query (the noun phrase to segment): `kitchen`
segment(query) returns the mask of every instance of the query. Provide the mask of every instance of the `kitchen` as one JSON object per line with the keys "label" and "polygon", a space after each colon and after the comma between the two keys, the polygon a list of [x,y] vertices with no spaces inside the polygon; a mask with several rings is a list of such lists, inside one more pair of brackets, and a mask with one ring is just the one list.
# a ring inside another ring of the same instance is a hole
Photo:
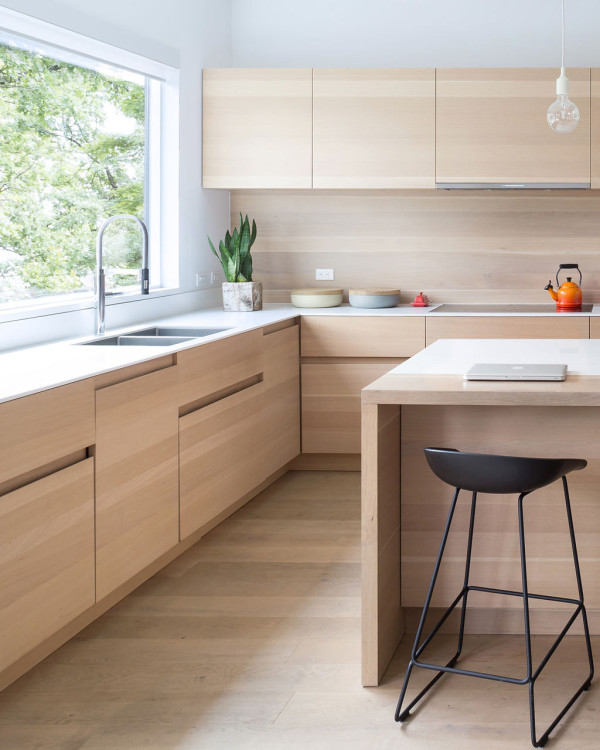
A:
{"label": "kitchen", "polygon": [[[591,33],[597,13],[592,3],[568,1],[567,62],[572,94],[583,118],[555,162],[544,153],[539,174],[507,174],[493,182],[591,183],[591,190],[435,190],[435,69],[545,69],[541,81],[499,80],[509,108],[545,113],[553,99],[560,58],[560,6],[551,13],[547,3],[454,3],[308,3],[301,7],[262,0],[176,3],[178,14],[158,3],[108,3],[85,10],[74,0],[49,4],[14,0],[3,5],[179,70],[179,222],[178,292],[151,292],[147,299],[107,299],[106,332],[137,330],[158,323],[230,330],[161,354],[70,346],[94,333],[94,305],[42,314],[6,312],[0,324],[3,350],[20,350],[3,356],[2,400],[11,404],[82,383],[79,406],[55,405],[44,419],[56,429],[44,437],[34,419],[29,444],[13,451],[3,493],[19,492],[12,480],[76,455],[60,472],[78,465],[89,479],[90,459],[106,461],[96,499],[111,496],[112,473],[122,471],[143,495],[156,480],[151,468],[159,441],[142,417],[145,404],[157,409],[173,449],[183,435],[214,434],[208,418],[205,427],[193,416],[207,395],[222,392],[211,419],[241,430],[244,455],[232,470],[240,511],[218,525],[223,482],[214,485],[215,510],[190,522],[195,531],[165,542],[159,558],[143,564],[148,583],[126,576],[128,537],[116,555],[109,535],[103,558],[85,561],[86,577],[101,571],[108,599],[69,630],[74,639],[4,690],[0,736],[6,747],[127,747],[328,746],[446,746],[449,742],[502,747],[527,740],[527,700],[519,688],[451,677],[409,723],[394,725],[392,716],[411,648],[404,640],[380,688],[360,687],[359,503],[360,390],[437,339],[509,338],[588,339],[597,336],[596,313],[466,316],[437,314],[408,305],[422,291],[435,303],[552,304],[544,287],[562,262],[577,262],[583,273],[584,301],[596,304],[598,224],[594,117],[596,61]],[[331,175],[337,143],[326,135],[340,100],[328,104],[327,69],[357,68],[355,80],[343,80],[352,114],[344,119],[364,127],[389,111],[389,92],[410,92],[419,138],[409,181],[390,183],[397,165],[380,150],[378,158],[387,182],[368,181],[369,173]],[[268,162],[252,184],[237,182],[231,168],[256,154],[237,124],[218,114],[218,102],[203,103],[202,73],[232,69],[269,68],[278,82],[262,100],[261,80],[235,84],[225,110],[253,112],[244,128],[265,112],[261,128],[284,123],[290,106],[294,144],[290,158]],[[220,306],[222,272],[204,237],[219,239],[242,212],[257,220],[258,235],[253,252],[255,278],[262,281],[265,303],[261,312],[231,314],[210,312]],[[400,286],[402,306],[363,315],[347,305],[322,312],[290,307],[289,289],[321,286],[314,269],[334,269],[333,287]],[[594,687],[556,734],[556,746],[585,747],[594,743]],[[119,434],[97,409],[123,410],[123,446],[145,437],[123,470],[118,455],[102,459]],[[229,138],[231,161],[206,162],[213,142],[204,143],[204,187],[202,183],[202,114],[205,138]],[[59,339],[60,359],[35,366],[31,346]],[[594,545],[585,552],[584,581],[593,612]],[[226,475],[217,444],[192,483],[199,483],[212,462]],[[578,520],[577,487],[573,494],[576,531],[594,523],[593,505]],[[181,479],[172,460],[161,463],[170,493]],[[320,111],[326,146],[311,153]],[[515,643],[505,634],[503,657],[518,663]],[[526,163],[536,149],[514,147],[516,164]],[[244,402],[255,419],[242,426],[235,417]],[[214,163],[225,165],[227,183],[215,184]],[[503,695],[513,711],[501,718],[494,708]],[[298,409],[299,367],[302,378],[302,454]],[[324,73],[321,99],[311,97],[319,70]],[[365,106],[373,91],[383,92],[381,105]],[[115,369],[131,367],[131,381],[117,377]],[[319,163],[329,182],[313,183]],[[448,167],[443,182],[465,178]],[[43,650],[28,657],[31,667],[47,655]],[[517,138],[512,126],[502,161]],[[431,570],[434,555],[428,549],[422,567]],[[38,450],[44,459],[15,463]],[[467,121],[491,126],[474,111]],[[558,438],[556,455],[570,452]],[[247,505],[242,504],[261,488],[265,492]],[[244,346],[226,346],[243,334]],[[252,434],[267,435],[264,447]],[[78,426],[77,440],[65,438]]]}

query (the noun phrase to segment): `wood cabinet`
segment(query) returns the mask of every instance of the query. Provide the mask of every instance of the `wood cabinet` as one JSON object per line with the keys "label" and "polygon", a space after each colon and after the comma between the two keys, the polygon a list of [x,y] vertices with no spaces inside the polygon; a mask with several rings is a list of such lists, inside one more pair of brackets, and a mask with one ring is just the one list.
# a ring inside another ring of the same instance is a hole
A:
{"label": "wood cabinet", "polygon": [[203,75],[203,187],[208,188],[310,188],[312,184],[312,69],[236,69],[205,69]]}
{"label": "wood cabinet", "polygon": [[560,71],[556,69],[436,69],[436,183],[590,183],[590,69],[567,69],[570,82],[570,98],[578,104],[582,119],[576,130],[569,134],[554,133],[546,123],[546,110],[555,98],[555,80]]}
{"label": "wood cabinet", "polygon": [[359,454],[361,450],[361,389],[386,373],[402,360],[389,360],[382,362],[347,362],[339,363],[327,361],[317,364],[302,364],[302,448],[304,453]]}
{"label": "wood cabinet", "polygon": [[590,72],[591,116],[591,188],[594,189],[600,188],[600,68],[592,68]]}
{"label": "wood cabinet", "polygon": [[0,404],[0,492],[4,483],[94,444],[94,396],[92,380],[88,379]]}
{"label": "wood cabinet", "polygon": [[179,388],[178,401],[180,406],[191,404],[258,376],[263,370],[262,331],[259,329],[182,351],[178,354],[177,367]]}
{"label": "wood cabinet", "polygon": [[301,357],[410,357],[425,347],[425,318],[421,316],[306,316],[301,319]]}
{"label": "wood cabinet", "polygon": [[600,318],[596,317],[589,317],[589,335],[590,339],[596,339],[600,338]]}
{"label": "wood cabinet", "polygon": [[94,603],[94,490],[93,459],[87,459],[0,496],[0,651],[0,671],[6,668],[61,628]]}
{"label": "wood cabinet", "polygon": [[[236,509],[240,501],[299,453],[299,358],[298,325],[266,335],[256,331],[261,337],[259,351],[264,348],[264,372],[260,373],[260,380],[251,384],[240,383],[237,391],[224,395],[217,394],[213,400],[182,416],[179,421],[180,475],[180,536],[184,539],[202,529],[207,530]],[[237,343],[229,338],[229,346],[234,349]]]}
{"label": "wood cabinet", "polygon": [[478,339],[482,338],[497,339],[570,339],[589,338],[590,317],[586,316],[578,317],[571,316],[562,318],[536,317],[526,317],[444,316],[437,317],[433,314],[427,317],[427,346],[440,338]]}
{"label": "wood cabinet", "polygon": [[96,574],[97,600],[101,599],[178,543],[178,443],[177,382],[176,367],[168,367],[96,391]]}
{"label": "wood cabinet", "polygon": [[313,74],[313,188],[433,188],[435,183],[435,71],[431,69],[314,69]]}
{"label": "wood cabinet", "polygon": [[302,414],[302,453],[307,454],[359,454],[361,443],[361,389],[425,347],[425,316],[307,316],[302,318],[301,368]]}

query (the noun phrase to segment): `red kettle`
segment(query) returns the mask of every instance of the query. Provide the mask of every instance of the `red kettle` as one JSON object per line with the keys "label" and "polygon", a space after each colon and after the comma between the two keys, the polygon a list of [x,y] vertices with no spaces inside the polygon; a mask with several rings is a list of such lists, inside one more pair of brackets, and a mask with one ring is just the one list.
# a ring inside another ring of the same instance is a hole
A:
{"label": "red kettle", "polygon": [[566,281],[559,285],[559,275],[562,269],[576,269],[579,274],[579,284],[581,284],[582,278],[581,272],[577,264],[560,264],[556,276],[557,292],[554,291],[551,280],[545,288],[555,301],[557,311],[580,311],[582,308],[582,290],[578,284],[572,281],[572,277],[567,277]]}

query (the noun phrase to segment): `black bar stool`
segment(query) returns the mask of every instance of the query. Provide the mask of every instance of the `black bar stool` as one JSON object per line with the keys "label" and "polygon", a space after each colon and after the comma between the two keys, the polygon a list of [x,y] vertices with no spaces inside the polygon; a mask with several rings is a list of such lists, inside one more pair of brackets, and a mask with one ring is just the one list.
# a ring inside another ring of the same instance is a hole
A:
{"label": "black bar stool", "polygon": [[[581,693],[589,688],[594,672],[592,653],[566,476],[570,472],[584,468],[588,462],[578,459],[545,459],[466,453],[451,449],[427,448],[425,452],[430,468],[442,480],[455,488],[454,494],[414,643],[395,714],[396,721],[405,721],[410,711],[446,672],[529,686],[531,741],[534,747],[544,747],[550,734]],[[523,514],[523,500],[526,495],[555,481],[561,477],[562,481],[579,598],[574,599],[529,593],[528,589]],[[518,597],[523,599],[526,658],[526,675],[523,679],[455,668],[462,649],[468,595],[471,590]],[[469,580],[477,492],[500,494],[518,493],[518,510],[522,587],[522,592],[470,585]],[[536,740],[534,683],[580,613],[582,618],[589,665],[589,674],[581,686],[542,735]],[[463,587],[434,628],[421,643],[424,626],[460,491],[464,489],[472,492],[471,509]],[[576,608],[565,626],[534,672],[532,666],[529,598],[571,604]],[[456,607],[462,601],[457,651],[447,664],[433,664],[420,660],[421,654]],[[412,670],[416,666],[435,671],[436,675],[406,708],[401,709]]]}

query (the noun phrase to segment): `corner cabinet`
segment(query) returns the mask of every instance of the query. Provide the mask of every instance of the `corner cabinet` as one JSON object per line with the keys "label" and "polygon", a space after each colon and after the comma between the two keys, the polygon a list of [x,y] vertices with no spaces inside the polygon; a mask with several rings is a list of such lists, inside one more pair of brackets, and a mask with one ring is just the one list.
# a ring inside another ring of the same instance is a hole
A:
{"label": "corner cabinet", "polygon": [[203,73],[203,187],[232,189],[241,188],[310,188],[312,184],[312,69],[205,69]]}
{"label": "corner cabinet", "polygon": [[431,69],[314,69],[313,74],[313,188],[355,188],[392,189],[397,188],[433,188],[435,183],[435,71]]}
{"label": "corner cabinet", "polygon": [[546,110],[555,98],[555,80],[559,73],[558,69],[436,69],[436,184],[479,183],[590,184],[590,69],[571,68],[566,71],[570,82],[570,98],[578,104],[582,120],[571,134],[559,134],[552,131],[546,122]]}

